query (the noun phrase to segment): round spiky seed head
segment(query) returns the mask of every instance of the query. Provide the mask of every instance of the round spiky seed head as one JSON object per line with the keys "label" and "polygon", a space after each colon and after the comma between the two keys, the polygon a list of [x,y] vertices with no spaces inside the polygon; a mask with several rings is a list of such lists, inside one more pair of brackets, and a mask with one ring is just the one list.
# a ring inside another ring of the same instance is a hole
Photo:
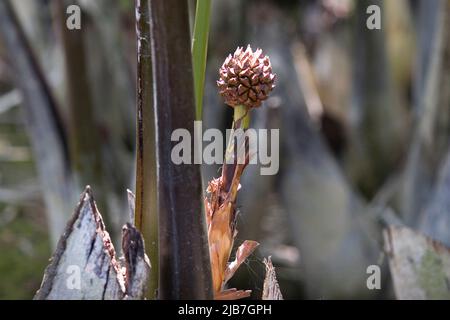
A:
{"label": "round spiky seed head", "polygon": [[249,44],[244,52],[243,47],[238,47],[234,54],[228,56],[219,71],[220,77],[217,83],[221,95],[229,106],[234,107],[238,105],[244,105],[250,108],[259,107],[263,100],[267,99],[269,94],[274,87],[274,83],[276,75],[272,73],[272,67],[268,56],[263,55],[262,50],[258,48],[254,53]]}

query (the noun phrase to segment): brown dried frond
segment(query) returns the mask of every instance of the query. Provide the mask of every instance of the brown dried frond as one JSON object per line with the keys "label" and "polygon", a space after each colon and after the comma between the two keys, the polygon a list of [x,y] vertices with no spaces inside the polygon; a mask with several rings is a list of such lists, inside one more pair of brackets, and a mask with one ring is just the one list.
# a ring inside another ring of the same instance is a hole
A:
{"label": "brown dried frond", "polygon": [[[248,257],[259,244],[254,241],[245,241],[237,250],[234,262],[229,262],[230,257],[234,242],[234,239],[237,233],[236,228],[236,215],[235,201],[237,190],[233,188],[228,192],[223,191],[222,177],[210,181],[207,190],[209,197],[205,198],[205,211],[208,229],[208,237],[210,257],[213,282],[214,295],[216,299],[237,299],[247,297],[251,291],[244,291],[233,289],[225,290],[224,287],[227,282],[233,275],[238,268]],[[240,174],[233,176],[233,180],[239,181]]]}

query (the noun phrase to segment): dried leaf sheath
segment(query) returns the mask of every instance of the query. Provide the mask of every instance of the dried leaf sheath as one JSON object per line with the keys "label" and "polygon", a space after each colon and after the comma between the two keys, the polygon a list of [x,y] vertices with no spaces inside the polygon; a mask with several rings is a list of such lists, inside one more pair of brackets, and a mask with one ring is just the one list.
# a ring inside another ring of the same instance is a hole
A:
{"label": "dried leaf sheath", "polygon": [[[212,195],[210,199],[205,199],[207,220],[208,222],[208,234],[214,294],[216,299],[220,298],[224,293],[224,286],[238,268],[254,250],[259,244],[254,241],[245,241],[237,251],[236,258],[232,263],[228,263],[236,234],[237,234],[236,225],[236,213],[235,202],[230,200],[231,192],[223,204],[219,204],[218,197],[213,196],[221,191],[217,187],[222,178],[212,180],[208,188],[208,192]],[[250,291],[235,291],[235,298],[245,297],[250,295]],[[230,298],[230,291],[225,294]],[[217,207],[215,211],[211,210],[212,207]],[[237,181],[240,176],[233,181]],[[210,200],[213,198],[217,200]]]}
{"label": "dried leaf sheath", "polygon": [[[205,210],[208,229],[208,235],[211,266],[213,281],[213,287],[216,299],[221,298],[225,298],[223,290],[224,286],[231,276],[227,277],[228,262],[233,247],[234,239],[237,233],[236,226],[236,199],[240,178],[246,165],[248,164],[248,158],[246,154],[246,158],[243,164],[236,163],[237,157],[234,157],[233,163],[226,163],[223,165],[222,176],[211,181],[208,186],[207,191],[209,197],[205,198]],[[228,273],[232,275],[237,268],[251,253],[258,244],[252,241],[252,245],[248,246],[252,250],[243,250],[249,254],[237,256],[236,260],[240,260],[232,273]],[[250,295],[250,291],[226,291],[226,299],[234,297],[239,298]],[[230,140],[231,149],[238,149],[238,146]],[[232,155],[233,151],[229,153],[230,145],[227,149],[227,154]],[[239,125],[240,121],[236,121],[233,126]],[[245,143],[245,139],[242,143]]]}
{"label": "dried leaf sheath", "polygon": [[244,52],[241,47],[237,49],[233,56],[229,55],[220,69],[220,78],[217,84],[226,103],[234,108],[233,132],[225,154],[225,161],[222,167],[222,176],[209,182],[207,190],[208,197],[205,198],[205,210],[208,229],[208,236],[214,294],[215,299],[238,299],[250,296],[251,290],[224,289],[227,282],[258,245],[256,241],[246,241],[238,248],[235,260],[229,263],[235,237],[237,233],[236,224],[237,211],[236,206],[237,193],[239,189],[241,176],[250,159],[250,154],[248,136],[240,140],[238,129],[243,134],[248,127],[251,108],[259,107],[274,87],[275,76],[272,72],[269,58],[263,55],[260,49],[253,52],[249,45]]}

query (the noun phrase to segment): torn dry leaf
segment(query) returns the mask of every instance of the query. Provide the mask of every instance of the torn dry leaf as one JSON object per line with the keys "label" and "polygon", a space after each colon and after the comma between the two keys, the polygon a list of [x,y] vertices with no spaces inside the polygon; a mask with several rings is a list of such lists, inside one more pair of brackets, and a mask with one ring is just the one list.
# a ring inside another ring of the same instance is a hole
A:
{"label": "torn dry leaf", "polygon": [[117,260],[115,250],[100,214],[97,209],[90,187],[88,186],[81,196],[80,201],[59,242],[50,264],[46,269],[41,286],[33,299],[42,300],[62,299],[67,300],[105,300],[140,299],[144,297],[145,287],[150,270],[150,265],[147,257],[144,252],[144,243],[141,235],[130,223],[123,228],[122,243],[123,252],[125,256]]}
{"label": "torn dry leaf", "polygon": [[264,259],[264,263],[266,268],[266,275],[265,277],[263,291],[262,300],[283,300],[283,296],[282,296],[278,282],[276,276],[275,268],[273,266],[270,255],[267,259]]}

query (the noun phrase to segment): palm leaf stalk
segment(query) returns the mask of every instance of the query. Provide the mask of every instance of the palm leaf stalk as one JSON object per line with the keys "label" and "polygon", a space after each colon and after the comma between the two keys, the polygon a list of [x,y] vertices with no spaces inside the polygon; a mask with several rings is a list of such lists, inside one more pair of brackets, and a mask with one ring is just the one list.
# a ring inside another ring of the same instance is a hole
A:
{"label": "palm leaf stalk", "polygon": [[137,79],[137,123],[136,148],[137,152],[136,159],[136,192],[134,216],[135,225],[142,234],[145,241],[146,253],[150,259],[152,266],[149,279],[147,298],[155,298],[158,286],[158,220],[156,167],[154,111],[152,83],[152,65],[150,39],[149,4],[148,0],[135,0],[136,20],[137,46],[137,66],[138,70]]}
{"label": "palm leaf stalk", "polygon": [[186,129],[194,138],[194,129],[195,109],[191,51],[188,16],[188,5],[186,1],[170,0],[150,0],[150,23],[153,85],[157,160],[157,198],[159,230],[159,279],[158,296],[162,299],[207,299],[212,298],[211,276],[206,231],[201,199],[202,189],[200,166],[196,164],[175,164],[171,159],[172,147],[171,134],[177,129]]}

